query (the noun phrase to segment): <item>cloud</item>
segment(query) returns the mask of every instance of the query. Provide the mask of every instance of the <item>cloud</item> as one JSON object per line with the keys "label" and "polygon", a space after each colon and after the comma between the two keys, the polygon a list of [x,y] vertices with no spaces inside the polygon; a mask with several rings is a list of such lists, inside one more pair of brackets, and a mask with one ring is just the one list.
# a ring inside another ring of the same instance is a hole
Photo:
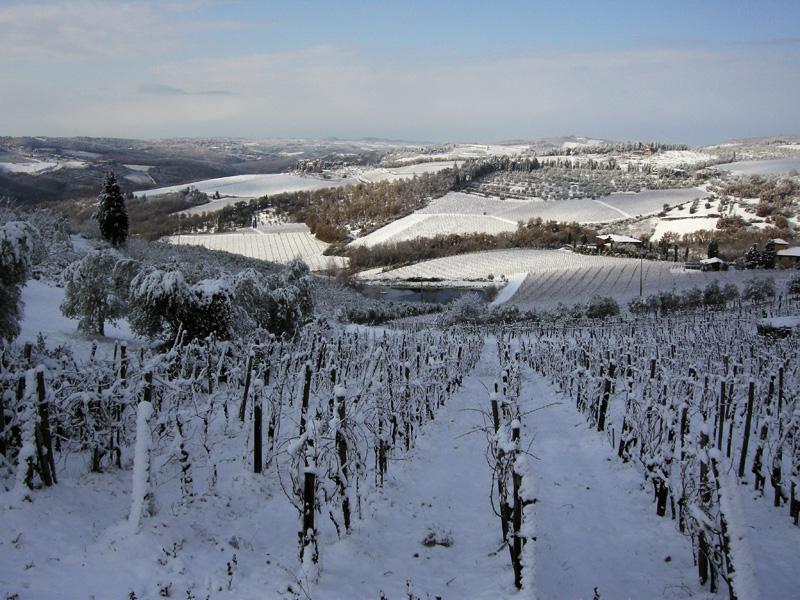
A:
{"label": "cloud", "polygon": [[702,48],[647,48],[601,51],[525,47],[491,52],[396,48],[378,53],[360,46],[321,45],[279,52],[161,62],[141,72],[138,79],[112,78],[89,85],[83,81],[69,82],[52,94],[45,82],[34,86],[23,78],[9,84],[0,101],[0,114],[11,114],[28,129],[18,134],[113,135],[124,137],[194,136],[387,138],[441,141],[487,141],[577,134],[614,139],[664,140],[697,144],[758,135],[800,132],[800,115],[789,100],[800,96],[796,53],[788,49]]}
{"label": "cloud", "polygon": [[233,93],[225,90],[213,90],[194,92],[189,92],[182,89],[167,85],[155,83],[145,83],[139,85],[138,89],[141,94],[148,94],[172,96],[209,95],[233,95]]}
{"label": "cloud", "polygon": [[240,119],[264,134],[287,136],[298,135],[380,136],[410,139],[492,139],[538,135],[581,133],[609,137],[660,137],[698,143],[704,126],[722,132],[747,123],[769,130],[800,130],[798,115],[786,100],[800,94],[794,54],[740,49],[663,48],[604,51],[573,51],[532,48],[483,56],[473,53],[456,57],[451,51],[397,51],[377,56],[360,47],[326,45],[285,52],[163,64],[154,69],[153,76],[186,88],[199,79],[211,86],[233,91],[239,98]]}
{"label": "cloud", "polygon": [[259,22],[250,23],[225,19],[205,18],[202,8],[208,3],[201,0],[159,2],[154,0],[134,2],[117,0],[41,0],[37,2],[22,2],[4,3],[0,5],[0,63],[9,62],[38,65],[104,61],[121,59],[138,60],[147,58],[158,59],[181,50],[194,48],[195,41],[201,34],[265,26]]}

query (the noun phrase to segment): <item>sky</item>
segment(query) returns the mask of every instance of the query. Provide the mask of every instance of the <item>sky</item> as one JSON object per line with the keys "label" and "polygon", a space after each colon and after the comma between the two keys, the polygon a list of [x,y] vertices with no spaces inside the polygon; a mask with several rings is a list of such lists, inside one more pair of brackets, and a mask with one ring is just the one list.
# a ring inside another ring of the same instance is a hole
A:
{"label": "sky", "polygon": [[118,0],[0,1],[0,135],[82,136],[150,139],[180,137],[309,138],[359,139],[367,137],[426,142],[489,142],[573,135],[615,140],[661,141],[701,145],[741,138],[800,133],[800,1],[619,1],[597,0],[420,1]]}

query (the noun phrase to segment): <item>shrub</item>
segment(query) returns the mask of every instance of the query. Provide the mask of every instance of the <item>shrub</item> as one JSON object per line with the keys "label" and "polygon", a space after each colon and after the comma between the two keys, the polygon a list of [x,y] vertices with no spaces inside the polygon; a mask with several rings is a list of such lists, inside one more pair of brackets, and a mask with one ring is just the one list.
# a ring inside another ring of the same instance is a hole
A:
{"label": "shrub", "polygon": [[466,293],[459,297],[450,304],[446,312],[441,315],[437,320],[441,325],[446,326],[458,324],[474,324],[484,322],[487,316],[486,304],[477,293]]}
{"label": "shrub", "polygon": [[0,338],[7,339],[12,339],[19,334],[19,319],[22,313],[22,304],[20,300],[22,288],[27,278],[30,265],[30,254],[33,248],[33,230],[27,222],[12,221],[0,226]]}
{"label": "shrub", "polygon": [[69,265],[62,275],[65,286],[65,298],[59,308],[66,318],[79,318],[78,329],[86,333],[104,335],[104,326],[106,321],[113,322],[124,316],[127,310],[128,289],[133,273],[137,267],[135,261],[121,260],[107,251],[95,250]]}
{"label": "shrub", "polygon": [[685,290],[684,291],[681,296],[681,307],[688,309],[695,309],[701,306],[704,302],[704,292],[696,287]]}
{"label": "shrub", "polygon": [[787,285],[787,290],[789,294],[796,295],[800,295],[800,275],[793,278]]}
{"label": "shrub", "polygon": [[776,296],[776,291],[774,279],[770,277],[764,278],[755,278],[748,280],[745,284],[742,296],[743,300],[748,300],[754,303],[764,302],[772,299]]}
{"label": "shrub", "polygon": [[593,319],[604,319],[611,316],[615,316],[619,314],[620,310],[618,303],[613,298],[609,297],[593,296],[586,305],[585,313],[586,317]]}

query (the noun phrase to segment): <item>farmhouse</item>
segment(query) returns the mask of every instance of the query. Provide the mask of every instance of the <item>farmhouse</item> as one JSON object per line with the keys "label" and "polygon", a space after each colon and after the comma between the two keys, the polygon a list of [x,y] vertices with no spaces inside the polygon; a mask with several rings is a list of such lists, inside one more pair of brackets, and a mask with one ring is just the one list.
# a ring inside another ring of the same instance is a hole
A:
{"label": "farmhouse", "polygon": [[712,271],[727,270],[727,263],[723,260],[717,257],[707,258],[700,261],[701,269],[703,271]]}
{"label": "farmhouse", "polygon": [[616,243],[631,247],[640,247],[642,243],[641,240],[622,235],[610,234],[600,235],[596,237],[598,249],[599,248],[601,252],[608,244],[612,249]]}
{"label": "farmhouse", "polygon": [[782,239],[779,238],[775,239],[768,240],[774,243],[776,251],[780,251],[789,248],[789,243]]}
{"label": "farmhouse", "polygon": [[[792,268],[796,266],[800,260],[800,247],[788,247],[777,252],[776,262],[782,267],[787,268]],[[777,246],[777,239],[776,244]]]}

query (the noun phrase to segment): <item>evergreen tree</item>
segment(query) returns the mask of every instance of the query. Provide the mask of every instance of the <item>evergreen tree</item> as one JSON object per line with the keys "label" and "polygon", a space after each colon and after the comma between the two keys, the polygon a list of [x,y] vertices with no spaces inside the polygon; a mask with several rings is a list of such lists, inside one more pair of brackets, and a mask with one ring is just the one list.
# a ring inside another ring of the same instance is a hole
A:
{"label": "evergreen tree", "polygon": [[136,268],[135,261],[118,259],[110,253],[96,250],[88,253],[84,258],[72,263],[65,271],[63,277],[65,284],[65,298],[60,307],[62,314],[69,318],[79,318],[78,329],[86,333],[104,335],[104,326],[106,321],[113,322],[125,315],[127,307],[128,286]]}
{"label": "evergreen tree", "polygon": [[129,217],[122,194],[113,172],[109,172],[104,179],[103,188],[98,198],[99,204],[98,209],[93,216],[98,222],[102,237],[114,246],[121,246],[127,239],[129,227]]}
{"label": "evergreen tree", "polygon": [[716,240],[712,240],[708,242],[707,256],[709,259],[717,257],[719,252],[718,242]]}
{"label": "evergreen tree", "polygon": [[761,254],[760,266],[766,269],[773,269],[777,258],[776,246],[774,240],[770,240],[766,242],[765,247]]}
{"label": "evergreen tree", "polygon": [[757,248],[757,244],[753,244],[750,248],[746,253],[744,259],[746,268],[750,269],[754,269],[758,267],[760,262],[760,253]]}
{"label": "evergreen tree", "polygon": [[30,263],[30,255],[33,249],[32,235],[33,231],[27,222],[8,222],[0,227],[0,339],[13,339],[20,333],[19,320],[22,314],[21,292],[28,275]]}

